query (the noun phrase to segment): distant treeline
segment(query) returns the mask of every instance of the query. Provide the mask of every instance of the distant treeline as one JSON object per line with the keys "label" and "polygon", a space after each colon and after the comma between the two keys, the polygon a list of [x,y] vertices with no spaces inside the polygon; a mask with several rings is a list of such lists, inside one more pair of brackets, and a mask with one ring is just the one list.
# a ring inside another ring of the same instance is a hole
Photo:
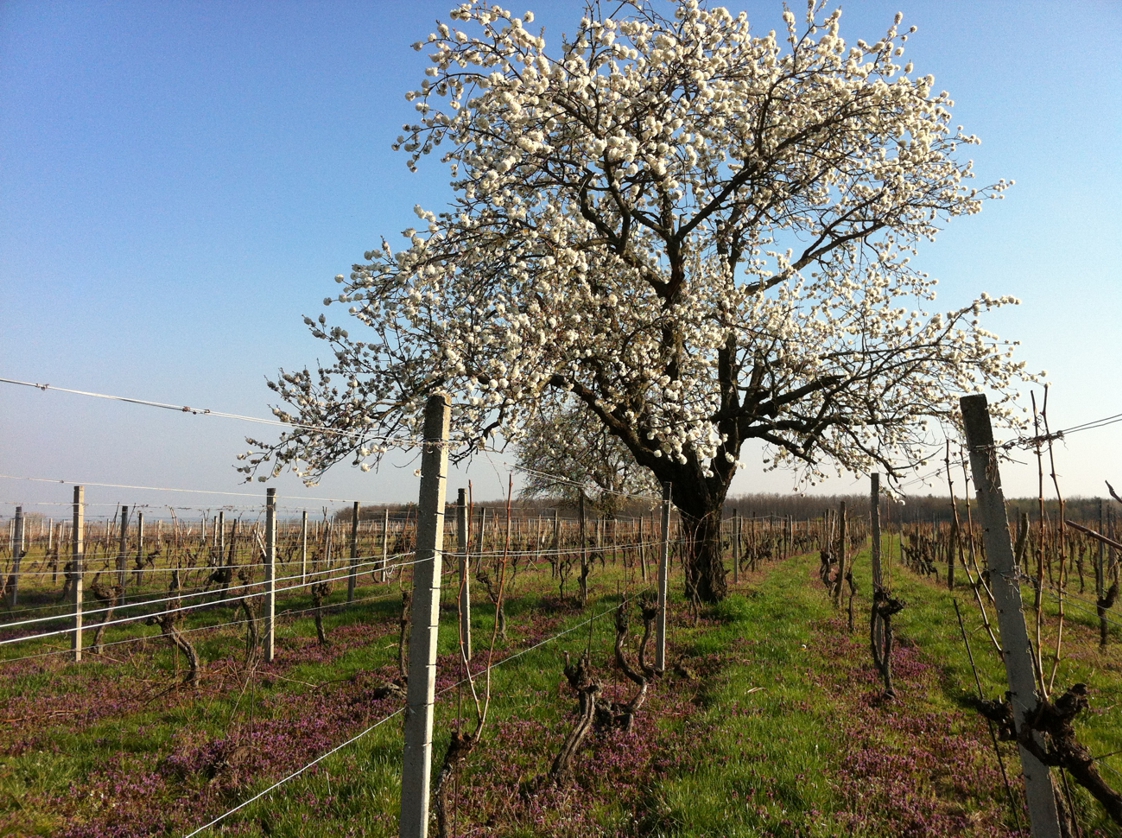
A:
{"label": "distant treeline", "polygon": [[[843,500],[852,514],[868,509],[869,495],[847,495],[815,496],[768,494],[751,494],[728,498],[725,505],[726,514],[731,515],[734,507],[744,516],[791,516],[796,520],[816,519],[823,516],[827,509],[836,509]],[[882,497],[882,513],[894,521],[913,522],[949,522],[953,516],[949,495],[929,495],[925,496],[910,496],[902,500]],[[1107,499],[1077,497],[1065,500],[1064,513],[1067,518],[1080,521],[1098,521],[1101,504],[1108,516],[1122,510],[1113,500]],[[1032,521],[1040,518],[1040,501],[1035,498],[1006,499],[1009,519],[1014,521],[1024,511]],[[1043,501],[1044,513],[1049,519],[1058,520],[1059,502],[1053,499]],[[964,520],[967,515],[966,500],[961,496],[957,499],[959,517]],[[970,510],[976,514],[976,503],[971,497]]]}

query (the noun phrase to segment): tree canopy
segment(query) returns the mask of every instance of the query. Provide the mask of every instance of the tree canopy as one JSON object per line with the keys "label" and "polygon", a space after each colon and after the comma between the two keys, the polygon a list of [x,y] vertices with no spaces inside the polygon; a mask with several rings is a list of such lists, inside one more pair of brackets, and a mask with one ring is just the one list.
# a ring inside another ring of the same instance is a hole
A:
{"label": "tree canopy", "polygon": [[651,472],[638,465],[628,449],[595,416],[577,405],[562,404],[550,406],[528,420],[519,437],[518,450],[518,467],[522,474],[521,494],[525,497],[555,497],[575,506],[583,493],[600,514],[614,518],[630,499],[641,499],[649,503],[659,497],[660,489]]}
{"label": "tree canopy", "polygon": [[840,35],[841,12],[812,1],[802,19],[785,10],[786,32],[753,34],[747,16],[690,1],[589,5],[574,34],[549,50],[543,30],[497,6],[465,2],[422,44],[432,60],[420,89],[410,93],[419,115],[397,143],[412,166],[437,149],[451,170],[454,201],[439,214],[420,207],[402,251],[385,242],[336,282],[362,333],[306,317],[312,333],[333,345],[334,361],[316,371],[283,372],[271,385],[291,407],[274,412],[296,425],[277,442],[260,443],[245,469],[294,467],[309,479],[348,456],[367,469],[399,439],[417,437],[425,396],[440,388],[453,395],[453,451],[461,458],[497,439],[514,444],[540,414],[546,392],[592,419],[659,480],[672,482],[674,503],[697,528],[686,586],[705,600],[724,595],[723,568],[712,552],[713,526],[747,439],[763,440],[771,451],[766,468],[793,462],[814,472],[828,462],[857,472],[880,468],[891,475],[925,455],[931,422],[952,418],[959,394],[983,388],[1004,397],[1022,371],[1004,344],[978,324],[982,311],[1013,301],[984,296],[951,312],[928,311],[935,282],[910,263],[918,247],[953,217],[975,213],[1009,184],[971,188],[971,162],[958,159],[961,147],[979,142],[952,124],[950,96],[903,61],[901,15],[877,41],[847,43]]}

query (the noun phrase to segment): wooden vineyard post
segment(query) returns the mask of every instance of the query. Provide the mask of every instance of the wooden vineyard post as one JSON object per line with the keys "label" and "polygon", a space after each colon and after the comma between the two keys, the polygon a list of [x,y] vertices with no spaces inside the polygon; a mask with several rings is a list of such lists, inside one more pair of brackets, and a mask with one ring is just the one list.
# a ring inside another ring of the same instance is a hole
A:
{"label": "wooden vineyard post", "polygon": [[846,504],[842,500],[839,504],[838,519],[837,550],[837,573],[832,592],[832,596],[836,606],[840,604],[840,597],[846,571],[847,533]]}
{"label": "wooden vineyard post", "polygon": [[733,555],[732,559],[733,569],[733,578],[734,584],[739,584],[739,571],[741,558],[742,554],[741,549],[741,521],[738,507],[733,509],[733,522],[732,545]]}
{"label": "wooden vineyard post", "polygon": [[9,595],[9,608],[13,608],[17,605],[19,580],[25,540],[24,532],[25,528],[25,520],[22,506],[17,506],[13,523],[13,530],[12,549],[13,559],[10,590]]}
{"label": "wooden vineyard post", "polygon": [[[985,394],[961,397],[960,402],[974,483],[979,505],[988,570],[1000,628],[1002,648],[1015,724],[1018,734],[1038,704],[1030,643],[1023,615],[1019,572],[1015,562],[990,419]],[[1019,750],[1026,787],[1026,794],[1033,838],[1058,838],[1061,834],[1053,786],[1048,768],[1021,745]]]}
{"label": "wooden vineyard post", "polygon": [[551,577],[557,577],[560,560],[561,538],[561,527],[559,514],[559,510],[555,508],[553,519],[552,559],[550,563],[551,565]]}
{"label": "wooden vineyard post", "polygon": [[72,639],[73,661],[78,662],[82,661],[83,595],[84,537],[85,521],[84,486],[75,486],[73,504],[72,550],[71,569],[72,592],[74,609],[74,629]]}
{"label": "wooden vineyard post", "polygon": [[468,530],[466,490],[461,488],[458,492],[456,511],[457,552],[459,556],[459,576],[460,580],[459,603],[459,621],[461,653],[463,661],[470,661],[472,654],[470,608],[470,563],[468,553]]}
{"label": "wooden vineyard post", "polygon": [[579,526],[580,554],[581,574],[579,580],[580,599],[582,608],[587,605],[588,591],[587,585],[589,570],[589,562],[587,542],[585,496],[583,489],[580,489],[578,510]]}
{"label": "wooden vineyard post", "polygon": [[641,513],[638,518],[637,540],[638,548],[638,554],[641,576],[641,580],[645,583],[648,579],[646,555],[646,548],[644,542],[643,522],[645,517]]}
{"label": "wooden vineyard post", "polygon": [[[144,524],[144,512],[137,512],[137,548],[135,560],[136,570],[135,576],[136,582],[136,586],[139,588],[142,582],[142,571],[144,564],[144,541],[145,537]],[[223,513],[219,512],[219,519],[220,523],[223,519]],[[221,551],[219,554],[219,563],[221,563]]]}
{"label": "wooden vineyard post", "polygon": [[428,833],[433,716],[435,689],[439,604],[445,506],[445,488],[448,459],[447,448],[450,406],[447,395],[439,394],[429,398],[425,408],[424,436],[418,509],[418,525],[414,574],[405,723],[400,828],[400,838],[426,838]]}
{"label": "wooden vineyard post", "polygon": [[307,585],[307,564],[308,554],[307,550],[308,530],[308,513],[306,509],[301,513],[301,583]]}
{"label": "wooden vineyard post", "polygon": [[360,509],[359,501],[353,502],[350,544],[350,568],[348,579],[347,603],[353,602],[357,580],[358,566],[358,536]]}
{"label": "wooden vineyard post", "polygon": [[667,481],[664,485],[664,493],[662,505],[662,515],[661,546],[658,576],[658,612],[656,626],[656,660],[655,667],[658,672],[664,672],[666,668],[666,638],[668,581],[670,546],[670,521],[672,484]]}
{"label": "wooden vineyard post", "polygon": [[[1108,645],[1109,629],[1107,614],[1106,597],[1109,586],[1106,570],[1106,546],[1101,540],[1098,544],[1098,548],[1095,566],[1097,613],[1099,619],[1100,639],[1100,649],[1106,649]],[[1106,533],[1105,499],[1099,498],[1099,509],[1098,532]]]}
{"label": "wooden vineyard post", "polygon": [[387,577],[389,559],[388,550],[389,512],[388,507],[384,509],[382,531],[381,560],[381,566],[380,581],[385,582]]}
{"label": "wooden vineyard post", "polygon": [[893,640],[891,619],[893,614],[902,609],[903,604],[891,598],[884,584],[881,550],[880,491],[879,473],[871,473],[870,478],[870,505],[871,561],[873,581],[873,601],[870,613],[870,642],[874,664],[881,673],[885,686],[885,697],[895,698],[895,693],[892,679],[891,658]]}
{"label": "wooden vineyard post", "polygon": [[264,649],[266,662],[273,663],[275,656],[275,610],[276,576],[275,568],[276,552],[276,488],[267,488],[265,535],[265,580]]}
{"label": "wooden vineyard post", "polygon": [[881,564],[881,534],[879,505],[880,501],[880,484],[879,473],[871,473],[870,478],[870,518],[871,540],[871,562],[873,578],[874,591],[883,590],[883,574]]}
{"label": "wooden vineyard post", "polygon": [[127,567],[127,547],[128,525],[128,505],[122,505],[120,511],[119,540],[119,547],[117,559],[118,583],[123,591],[126,585]]}
{"label": "wooden vineyard post", "polygon": [[476,547],[476,552],[481,562],[484,554],[484,542],[487,526],[487,516],[485,507],[480,507],[479,532]]}

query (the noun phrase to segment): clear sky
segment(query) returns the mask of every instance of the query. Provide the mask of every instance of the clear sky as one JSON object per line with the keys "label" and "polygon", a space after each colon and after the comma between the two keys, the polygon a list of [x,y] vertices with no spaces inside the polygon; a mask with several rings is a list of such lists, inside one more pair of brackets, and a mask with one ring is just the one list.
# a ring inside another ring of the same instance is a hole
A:
{"label": "clear sky", "polygon": [[[413,113],[403,94],[420,83],[427,60],[409,45],[424,38],[452,4],[445,2],[58,2],[0,1],[0,377],[265,417],[271,400],[264,381],[278,369],[312,364],[327,348],[306,335],[300,315],[317,315],[335,282],[364,252],[415,222],[414,204],[438,211],[448,199],[447,172],[433,159],[412,175],[390,144]],[[987,321],[1002,337],[1022,341],[1020,357],[1049,376],[1051,427],[1065,428],[1122,412],[1117,360],[1122,342],[1122,59],[1116,46],[1122,13],[1118,2],[862,2],[843,3],[842,37],[876,40],[899,9],[919,31],[908,42],[908,59],[956,99],[955,118],[984,141],[972,151],[980,184],[1014,178],[1016,186],[979,216],[955,220],[921,255],[921,266],[940,279],[939,308],[946,310],[982,292],[1017,295],[1024,303]],[[0,475],[264,495],[264,486],[241,484],[233,466],[245,435],[274,432],[242,423],[0,384]],[[415,465],[404,461],[365,475],[342,463],[314,490],[289,476],[276,483],[290,508],[322,506],[321,497],[378,502],[416,499]],[[1122,482],[1122,424],[1071,435],[1055,452],[1066,495],[1102,495],[1104,479]],[[247,497],[90,487],[89,498],[106,515],[117,502],[211,507],[257,502]],[[0,480],[0,518],[16,503],[61,516],[70,487],[4,478]],[[508,470],[497,457],[453,476],[452,490],[472,479],[477,499],[499,496]],[[549,41],[574,28],[582,3],[531,3]],[[751,465],[737,476],[732,493],[791,490],[790,473],[765,474]],[[1036,494],[1036,466],[1011,466],[1003,471],[1007,495]],[[779,2],[730,2],[746,11],[760,33],[779,25]],[[826,492],[864,491],[865,481],[849,476],[827,482]]]}

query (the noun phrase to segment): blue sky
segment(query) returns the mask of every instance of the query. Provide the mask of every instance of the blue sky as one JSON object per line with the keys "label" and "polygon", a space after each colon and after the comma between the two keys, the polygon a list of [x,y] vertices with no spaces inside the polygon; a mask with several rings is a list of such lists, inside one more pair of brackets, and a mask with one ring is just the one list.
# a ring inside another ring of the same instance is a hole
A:
{"label": "blue sky", "polygon": [[[0,2],[0,377],[267,417],[267,375],[314,362],[326,349],[306,335],[300,315],[318,315],[324,295],[338,293],[332,279],[380,241],[413,224],[415,203],[437,211],[448,200],[447,173],[434,159],[413,175],[390,144],[413,113],[403,94],[419,84],[427,60],[409,47],[448,15],[446,2]],[[979,183],[1014,178],[1018,185],[976,217],[957,220],[920,254],[922,267],[940,279],[940,308],[948,309],[983,291],[1020,296],[1024,303],[987,321],[1002,337],[1022,341],[1020,358],[1050,374],[1052,426],[1062,428],[1122,412],[1122,391],[1115,385],[1122,303],[1122,63],[1114,42],[1122,25],[1122,5],[1114,2],[875,2],[843,4],[842,37],[876,40],[899,9],[920,31],[908,41],[908,58],[956,98],[955,119],[984,140],[973,152]],[[27,477],[263,494],[264,487],[241,485],[232,464],[254,426],[0,384],[0,474]],[[374,502],[415,498],[414,465],[405,463],[366,475],[341,464],[314,490],[288,476],[277,484],[293,508],[329,497]],[[1074,434],[1056,450],[1065,494],[1099,495],[1105,478],[1122,483],[1121,425]],[[255,499],[91,487],[91,501],[218,507]],[[0,517],[14,505],[67,501],[69,487],[0,478]],[[472,478],[478,497],[497,497],[507,478],[499,457],[453,477],[453,488]],[[574,25],[582,5],[530,3],[551,42]],[[732,492],[789,491],[794,478],[747,467]],[[775,2],[729,3],[747,11],[758,32],[777,26],[781,6]],[[1008,495],[1035,494],[1035,467],[1013,465],[1004,472]],[[826,483],[826,491],[864,491],[851,475]]]}

